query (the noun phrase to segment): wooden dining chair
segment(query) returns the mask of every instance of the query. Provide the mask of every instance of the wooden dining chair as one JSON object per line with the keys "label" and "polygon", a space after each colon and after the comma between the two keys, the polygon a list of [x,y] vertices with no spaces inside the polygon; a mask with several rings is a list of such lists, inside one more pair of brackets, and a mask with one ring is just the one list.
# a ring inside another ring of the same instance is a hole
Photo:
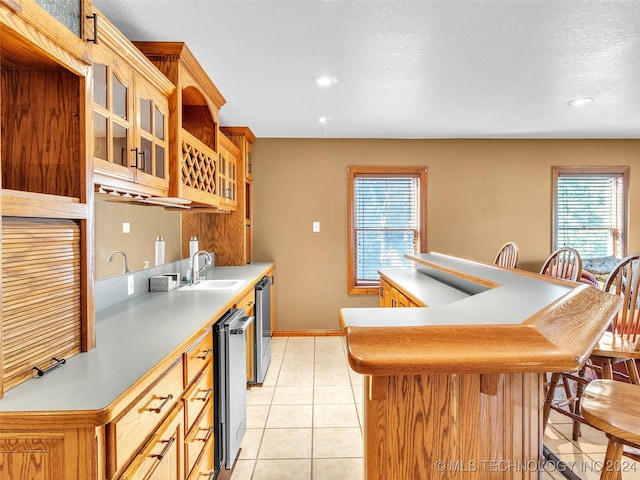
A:
{"label": "wooden dining chair", "polygon": [[494,264],[500,266],[510,268],[517,268],[518,263],[519,259],[519,249],[516,243],[510,241],[504,244],[499,251],[494,261]]}
{"label": "wooden dining chair", "polygon": [[[551,410],[555,410],[573,419],[573,436],[576,441],[580,434],[580,423],[583,419],[577,417],[578,402],[576,394],[577,389],[575,385],[586,371],[584,366],[578,374],[555,372],[547,374],[547,383],[543,408],[543,427],[547,425]],[[562,247],[553,252],[546,260],[541,269],[541,274],[572,281],[577,281],[581,277],[582,265],[582,260],[578,251],[570,247]],[[562,386],[564,391],[564,398],[556,399],[556,388],[559,382]]]}
{"label": "wooden dining chair", "polygon": [[582,260],[578,251],[570,247],[561,247],[552,253],[543,264],[540,273],[546,275],[567,280],[576,281],[580,278],[582,269]]}
{"label": "wooden dining chair", "polygon": [[[573,439],[577,440],[580,434],[580,424],[585,422],[582,412],[582,398],[585,387],[594,379],[599,377],[611,380],[619,380],[636,385],[640,384],[637,362],[640,358],[640,317],[639,313],[640,305],[639,297],[640,275],[640,252],[636,252],[622,259],[609,275],[603,288],[605,292],[622,296],[623,301],[622,308],[609,329],[601,338],[583,368],[578,373],[553,373],[548,383],[543,412],[543,418],[546,425],[551,409],[573,418]],[[559,382],[563,385],[567,398],[555,401],[555,388]]]}
{"label": "wooden dining chair", "polygon": [[[640,358],[640,302],[639,292],[640,288],[640,252],[636,252],[625,257],[618,263],[607,279],[603,291],[623,296],[623,307],[614,321],[610,330],[605,333],[596,346],[590,358],[591,363],[602,370],[602,377],[608,379],[615,379],[614,375],[634,384],[640,384],[636,360]],[[618,364],[625,364],[626,372],[613,368]]]}
{"label": "wooden dining chair", "polygon": [[611,380],[594,380],[585,388],[582,400],[582,412],[586,421],[594,427],[604,432],[609,439],[600,477],[600,480],[621,480],[625,477],[621,471],[629,471],[627,479],[638,478],[638,471],[629,464],[630,469],[625,468],[626,463],[622,462],[623,454],[635,461],[640,461],[640,455],[630,450],[625,450],[624,446],[640,449],[640,386]]}

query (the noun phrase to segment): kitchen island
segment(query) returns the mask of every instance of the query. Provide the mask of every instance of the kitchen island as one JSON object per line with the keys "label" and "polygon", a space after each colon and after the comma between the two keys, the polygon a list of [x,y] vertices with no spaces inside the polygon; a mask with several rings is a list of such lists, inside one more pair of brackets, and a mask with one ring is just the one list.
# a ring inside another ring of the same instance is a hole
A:
{"label": "kitchen island", "polygon": [[374,479],[539,479],[541,472],[543,426],[544,372],[579,370],[620,307],[620,299],[589,286],[438,254],[406,255],[415,262],[416,271],[409,274],[400,270],[381,270],[381,276],[408,297],[416,299],[428,307],[406,308],[347,308],[340,311],[341,326],[347,343],[349,365],[364,376],[365,479]]}
{"label": "kitchen island", "polygon": [[[35,377],[8,391],[0,402],[0,480],[101,480],[115,478],[137,478],[143,470],[163,472],[159,478],[178,479],[197,478],[198,472],[188,475],[213,452],[214,436],[208,433],[213,415],[210,405],[212,396],[212,325],[241,298],[253,290],[253,285],[266,275],[272,275],[275,265],[270,262],[258,262],[238,267],[216,267],[205,272],[208,279],[244,280],[244,284],[233,290],[188,291],[180,290],[144,294],[100,311],[96,315],[96,348],[65,360],[64,365],[40,377]],[[159,465],[169,459],[172,467]],[[197,432],[189,436],[190,425]]]}

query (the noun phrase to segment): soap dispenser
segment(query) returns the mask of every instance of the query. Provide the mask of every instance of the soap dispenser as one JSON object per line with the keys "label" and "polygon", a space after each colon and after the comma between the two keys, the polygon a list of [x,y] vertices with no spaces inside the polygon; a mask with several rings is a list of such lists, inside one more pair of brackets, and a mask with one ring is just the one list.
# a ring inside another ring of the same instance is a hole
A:
{"label": "soap dispenser", "polygon": [[198,257],[194,258],[195,253],[199,250],[197,237],[192,236],[189,243],[189,264],[190,270],[192,267],[194,271],[199,271]]}
{"label": "soap dispenser", "polygon": [[163,265],[165,262],[165,242],[162,236],[158,236],[155,245],[155,266]]}

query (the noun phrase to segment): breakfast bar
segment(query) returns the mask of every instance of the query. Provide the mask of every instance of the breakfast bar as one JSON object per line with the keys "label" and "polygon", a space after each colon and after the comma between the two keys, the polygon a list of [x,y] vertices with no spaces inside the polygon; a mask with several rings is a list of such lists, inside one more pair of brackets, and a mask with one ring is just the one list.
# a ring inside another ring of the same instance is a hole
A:
{"label": "breakfast bar", "polygon": [[381,270],[381,277],[420,307],[414,308],[345,308],[340,311],[341,327],[347,343],[349,365],[355,371],[364,375],[364,467],[366,480],[403,479],[538,479],[541,475],[544,385],[546,372],[578,371],[620,307],[620,299],[590,286],[434,253],[405,256],[415,262],[415,271]]}

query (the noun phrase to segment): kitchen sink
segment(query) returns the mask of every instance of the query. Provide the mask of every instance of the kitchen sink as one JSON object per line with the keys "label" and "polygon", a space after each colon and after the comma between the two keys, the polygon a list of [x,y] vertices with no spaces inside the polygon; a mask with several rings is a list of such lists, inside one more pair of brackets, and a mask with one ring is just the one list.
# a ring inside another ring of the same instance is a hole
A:
{"label": "kitchen sink", "polygon": [[235,290],[239,288],[246,283],[246,280],[220,280],[213,279],[209,280],[200,280],[197,284],[193,285],[188,285],[178,288],[178,291],[204,291],[227,290]]}

